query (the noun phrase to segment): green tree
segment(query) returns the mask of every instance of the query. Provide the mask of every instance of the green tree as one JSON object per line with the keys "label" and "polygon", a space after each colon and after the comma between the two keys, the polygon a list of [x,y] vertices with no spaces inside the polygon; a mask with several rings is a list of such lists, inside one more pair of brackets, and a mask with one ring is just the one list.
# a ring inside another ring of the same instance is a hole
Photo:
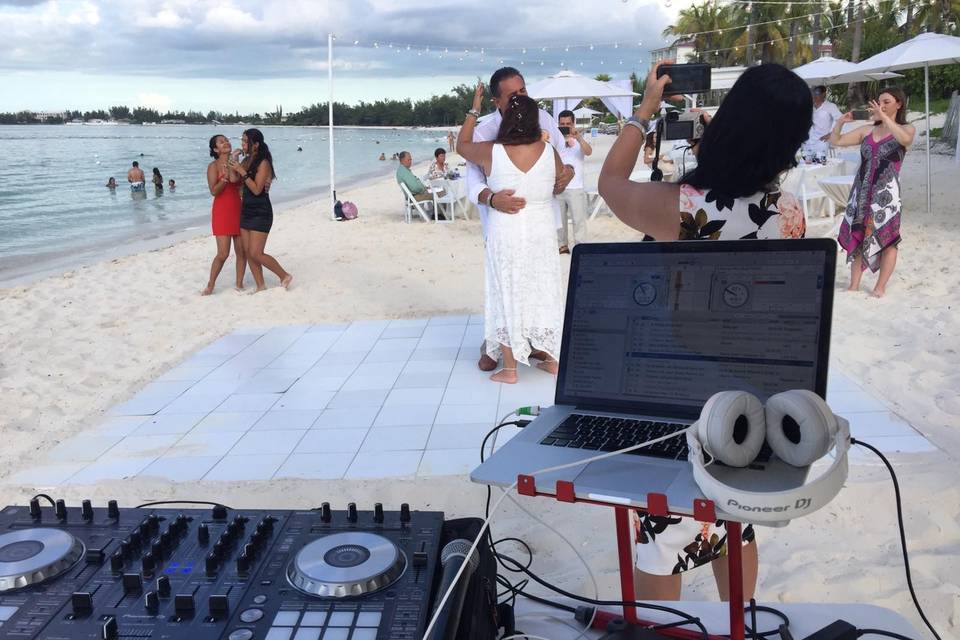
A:
{"label": "green tree", "polygon": [[127,106],[123,105],[121,106],[113,106],[109,108],[110,116],[114,119],[131,119],[131,114],[130,110]]}

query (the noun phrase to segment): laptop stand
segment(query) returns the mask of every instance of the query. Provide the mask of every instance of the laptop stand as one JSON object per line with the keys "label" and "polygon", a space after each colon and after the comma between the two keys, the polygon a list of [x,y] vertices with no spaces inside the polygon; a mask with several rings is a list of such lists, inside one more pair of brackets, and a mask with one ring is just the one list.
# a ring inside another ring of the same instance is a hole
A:
{"label": "laptop stand", "polygon": [[[577,498],[574,489],[574,484],[569,481],[556,481],[555,494],[538,490],[534,476],[520,474],[517,483],[517,490],[520,495],[535,497],[554,497],[558,502],[575,503],[579,502],[614,508],[621,587],[621,597],[624,602],[636,602],[633,572],[634,568],[630,516],[630,512],[639,508],[616,503]],[[727,534],[730,628],[729,640],[744,640],[745,633],[742,564],[742,523],[725,520]],[[683,514],[670,513],[665,494],[651,493],[647,495],[646,512],[654,516],[668,516],[690,517]],[[693,518],[699,522],[712,523],[716,521],[716,510],[713,501],[698,498],[693,505]],[[656,623],[638,618],[636,606],[623,605],[623,617],[629,626],[653,627]],[[702,639],[703,633],[674,627],[657,631],[658,633],[687,640]],[[615,617],[610,613],[598,610],[593,622],[595,628],[605,629],[607,623]],[[623,637],[630,638],[629,630]]]}

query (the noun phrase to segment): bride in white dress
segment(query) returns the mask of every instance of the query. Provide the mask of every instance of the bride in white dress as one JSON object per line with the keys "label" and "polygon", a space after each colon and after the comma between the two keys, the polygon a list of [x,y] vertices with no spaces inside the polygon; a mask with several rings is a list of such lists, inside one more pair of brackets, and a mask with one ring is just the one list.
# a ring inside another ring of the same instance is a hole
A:
{"label": "bride in white dress", "polygon": [[562,281],[560,259],[556,247],[555,219],[552,201],[556,175],[563,170],[562,162],[553,147],[541,140],[538,105],[524,94],[511,97],[496,139],[492,142],[472,142],[473,133],[483,96],[483,83],[477,85],[472,110],[466,117],[457,142],[457,151],[463,157],[481,167],[493,192],[514,189],[514,196],[525,198],[526,205],[513,215],[490,208],[487,226],[485,272],[485,349],[494,360],[503,354],[503,368],[491,376],[491,380],[511,384],[517,382],[517,362],[527,365],[532,350],[542,351],[549,357],[537,366],[555,375],[557,370],[563,319]]}

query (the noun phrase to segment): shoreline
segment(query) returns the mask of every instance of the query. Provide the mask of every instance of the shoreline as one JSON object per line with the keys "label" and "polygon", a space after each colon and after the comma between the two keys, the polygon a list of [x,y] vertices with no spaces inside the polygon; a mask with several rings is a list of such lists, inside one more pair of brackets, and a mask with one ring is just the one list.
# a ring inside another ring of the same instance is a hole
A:
{"label": "shoreline", "polygon": [[[30,285],[40,280],[101,263],[174,246],[180,243],[210,234],[210,212],[201,215],[191,216],[140,231],[133,231],[104,239],[92,239],[77,246],[58,251],[0,257],[0,290]],[[324,181],[306,190],[274,202],[275,215],[279,217],[299,208],[315,203],[324,210],[329,194],[329,185]],[[337,185],[337,191],[353,190],[374,183],[388,176],[396,169],[388,160],[386,165],[374,171],[350,178]],[[7,262],[22,262],[22,266],[7,266],[3,264]],[[322,194],[305,195],[305,191],[314,191]]]}

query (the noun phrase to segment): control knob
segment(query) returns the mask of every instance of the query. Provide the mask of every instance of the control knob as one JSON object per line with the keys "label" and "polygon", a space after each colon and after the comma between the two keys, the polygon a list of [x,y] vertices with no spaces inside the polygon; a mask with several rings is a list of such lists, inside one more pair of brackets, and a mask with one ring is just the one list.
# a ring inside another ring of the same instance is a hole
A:
{"label": "control knob", "polygon": [[198,541],[201,544],[207,544],[209,541],[209,527],[205,524],[200,524],[197,531]]}
{"label": "control knob", "polygon": [[36,498],[30,499],[29,508],[29,512],[32,519],[36,520],[40,520],[42,516],[42,513],[39,500]]}
{"label": "control knob", "polygon": [[332,514],[330,504],[327,502],[323,502],[321,506],[321,521],[325,523],[331,522]]}
{"label": "control knob", "polygon": [[374,506],[374,514],[373,518],[374,522],[380,524],[384,522],[384,511],[382,503],[376,503]]}
{"label": "control knob", "polygon": [[58,520],[65,521],[67,520],[67,511],[64,499],[60,499],[55,502],[55,515]]}
{"label": "control knob", "polygon": [[116,500],[108,500],[108,518],[118,520],[120,515],[119,510],[118,504]]}
{"label": "control knob", "polygon": [[82,519],[88,522],[93,520],[94,514],[91,501],[87,499],[82,501],[81,514]]}
{"label": "control knob", "polygon": [[171,590],[171,585],[169,577],[165,576],[161,576],[156,579],[156,585],[159,596],[165,598],[170,596]]}
{"label": "control knob", "polygon": [[352,502],[348,504],[347,516],[347,520],[352,523],[356,523],[358,519],[357,509],[356,504]]}
{"label": "control knob", "polygon": [[159,610],[159,606],[160,602],[158,593],[155,591],[150,591],[145,594],[144,599],[144,605],[147,611],[151,613],[155,613]]}
{"label": "control knob", "polygon": [[76,592],[71,595],[71,603],[72,613],[76,616],[81,616],[88,615],[93,609],[92,594],[87,592]]}

